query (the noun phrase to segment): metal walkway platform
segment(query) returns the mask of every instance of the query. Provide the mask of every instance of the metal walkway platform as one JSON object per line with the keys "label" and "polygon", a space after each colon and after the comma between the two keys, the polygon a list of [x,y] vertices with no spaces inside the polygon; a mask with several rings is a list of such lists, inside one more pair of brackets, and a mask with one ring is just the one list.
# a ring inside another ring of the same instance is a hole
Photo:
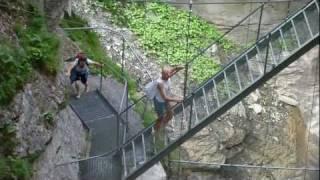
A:
{"label": "metal walkway platform", "polygon": [[[93,91],[84,95],[79,99],[75,99],[75,98],[71,100],[71,107],[79,117],[83,123],[90,131],[91,140],[90,157],[102,154],[109,151],[113,150],[117,145],[117,123],[116,112],[113,108],[103,96],[97,91]],[[106,157],[101,157],[85,161],[80,162],[81,180],[96,180],[117,179],[121,179],[121,160],[120,156],[115,156],[111,157],[110,156]]]}

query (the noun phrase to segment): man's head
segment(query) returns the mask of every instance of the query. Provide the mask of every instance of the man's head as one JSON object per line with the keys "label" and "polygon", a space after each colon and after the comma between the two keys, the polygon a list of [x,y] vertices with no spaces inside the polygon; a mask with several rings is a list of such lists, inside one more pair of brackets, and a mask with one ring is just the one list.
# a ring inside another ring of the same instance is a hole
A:
{"label": "man's head", "polygon": [[78,60],[79,65],[82,67],[86,64],[87,57],[86,57],[85,53],[81,52],[79,53],[78,53],[76,57]]}
{"label": "man's head", "polygon": [[163,67],[162,70],[161,75],[163,80],[168,80],[170,78],[170,74],[171,70],[169,67]]}

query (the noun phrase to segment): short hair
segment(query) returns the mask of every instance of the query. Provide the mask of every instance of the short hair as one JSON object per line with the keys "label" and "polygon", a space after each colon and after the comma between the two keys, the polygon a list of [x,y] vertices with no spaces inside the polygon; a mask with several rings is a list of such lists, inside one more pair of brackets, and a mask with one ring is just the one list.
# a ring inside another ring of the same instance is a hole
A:
{"label": "short hair", "polygon": [[79,61],[86,60],[87,58],[85,53],[81,52],[77,54],[76,57]]}
{"label": "short hair", "polygon": [[161,72],[168,71],[172,70],[171,69],[171,67],[167,65],[165,65],[161,67]]}

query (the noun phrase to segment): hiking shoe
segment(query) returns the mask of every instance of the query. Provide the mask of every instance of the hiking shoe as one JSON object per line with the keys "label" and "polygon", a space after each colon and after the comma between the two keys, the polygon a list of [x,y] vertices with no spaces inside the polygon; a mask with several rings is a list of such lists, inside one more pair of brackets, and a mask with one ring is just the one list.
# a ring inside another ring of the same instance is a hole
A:
{"label": "hiking shoe", "polygon": [[81,95],[79,94],[75,97],[78,99],[80,99]]}
{"label": "hiking shoe", "polygon": [[86,89],[85,88],[85,93],[88,93],[90,88],[89,87],[88,85]]}

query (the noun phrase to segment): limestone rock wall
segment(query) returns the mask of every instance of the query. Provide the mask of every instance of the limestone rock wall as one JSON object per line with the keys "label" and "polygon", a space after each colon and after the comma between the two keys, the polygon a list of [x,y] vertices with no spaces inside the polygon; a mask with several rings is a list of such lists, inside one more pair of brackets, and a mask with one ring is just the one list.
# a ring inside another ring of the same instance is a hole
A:
{"label": "limestone rock wall", "polygon": [[[318,45],[303,56],[246,98],[242,102],[238,104],[197,134],[193,138],[182,145],[182,151],[185,152],[181,159],[205,163],[250,164],[267,166],[290,167],[304,167],[319,168],[319,93],[319,49]],[[183,166],[185,169],[183,176],[199,180],[214,177],[220,177],[217,179],[246,179],[249,177],[253,179],[267,179],[269,178],[278,180],[287,179],[304,179],[304,175],[308,179],[318,179],[319,175],[317,172],[300,171],[270,170],[222,167],[218,165],[196,165],[188,164]]]}
{"label": "limestone rock wall", "polygon": [[[197,15],[214,24],[223,31],[227,31],[250,13],[261,5],[261,3],[255,3],[260,1],[253,1],[254,3],[246,3],[250,1],[244,0],[226,0],[222,1],[214,0],[193,0],[194,5],[192,6],[193,14]],[[300,1],[284,2],[278,2],[274,1],[271,3],[267,3],[264,7],[263,14],[261,22],[261,28],[260,35],[263,35],[278,24],[289,14],[296,11],[300,7],[307,3],[310,0],[298,0]],[[228,37],[241,43],[246,42],[254,41],[257,35],[259,19],[260,15],[260,10],[251,16],[248,20],[244,21],[241,25],[231,32]],[[174,6],[187,10],[189,9],[189,5],[184,5],[178,4]],[[189,0],[169,0],[172,2],[179,2],[177,3],[185,2],[189,3]],[[216,4],[205,4],[207,3],[218,3]],[[259,0],[262,2],[266,2],[267,1]],[[217,2],[222,2],[226,4],[223,4]],[[202,4],[195,4],[197,3],[204,3]]]}
{"label": "limestone rock wall", "polygon": [[71,3],[72,0],[23,0],[29,2],[35,6],[47,17],[48,21],[48,25],[51,30],[55,29],[58,27],[59,21],[63,16],[65,12],[66,12],[70,13]]}
{"label": "limestone rock wall", "polygon": [[[56,77],[49,77],[35,71],[23,88],[14,98],[8,106],[0,107],[0,124],[7,123],[14,124],[16,132],[16,141],[17,145],[14,151],[15,154],[21,157],[32,156],[37,157],[33,165],[33,175],[32,179],[39,180],[58,180],[65,179],[74,180],[78,179],[79,168],[78,165],[56,167],[56,164],[77,159],[85,155],[87,148],[87,131],[83,126],[78,118],[68,106],[69,82],[64,73],[62,66],[61,70]],[[59,62],[67,58],[79,51],[78,47],[74,44],[60,32],[58,32],[61,39],[61,45]],[[13,17],[3,12],[0,19],[1,23],[0,34],[14,39],[13,23],[14,23]],[[42,6],[43,1],[33,1],[33,3],[38,3],[38,7]]]}
{"label": "limestone rock wall", "polygon": [[[47,77],[36,72],[29,82],[25,86],[21,92],[16,95],[12,103],[5,107],[1,107],[0,112],[0,123],[10,122],[15,124],[17,139],[17,146],[14,153],[22,157],[26,156],[39,155],[34,164],[33,179],[40,180],[56,180],[67,179],[74,180],[78,179],[79,168],[77,164],[65,167],[55,167],[56,164],[81,158],[85,155],[87,148],[87,131],[83,126],[81,122],[71,109],[67,106],[68,102],[67,96],[68,94],[68,80],[65,76],[62,69],[56,78]],[[67,40],[62,38],[61,56],[61,60],[68,57],[69,53],[77,49],[72,45],[68,44]]]}

